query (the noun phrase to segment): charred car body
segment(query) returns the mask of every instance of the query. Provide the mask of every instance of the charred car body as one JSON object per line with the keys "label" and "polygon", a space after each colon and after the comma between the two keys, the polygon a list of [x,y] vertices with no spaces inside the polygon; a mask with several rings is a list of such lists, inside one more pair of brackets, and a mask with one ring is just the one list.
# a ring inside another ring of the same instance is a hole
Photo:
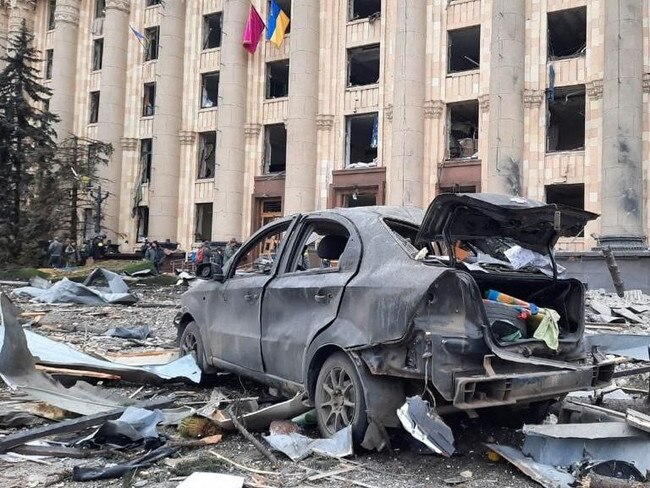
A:
{"label": "charred car body", "polygon": [[[357,442],[362,439],[369,423],[375,422],[387,427],[400,426],[395,412],[413,392],[427,391],[439,409],[470,410],[501,405],[529,404],[558,397],[572,390],[597,388],[609,383],[614,367],[584,348],[584,286],[575,279],[559,279],[551,250],[560,236],[578,232],[595,214],[503,195],[442,195],[435,199],[427,211],[398,207],[369,207],[330,210],[283,218],[262,228],[246,242],[213,280],[203,282],[185,294],[177,323],[181,351],[195,354],[204,371],[216,368],[231,371],[292,391],[305,390],[316,406],[321,432],[327,436],[350,424]],[[559,312],[557,349],[533,337],[507,341],[495,334],[491,325],[496,321],[484,300],[487,290],[496,290]],[[514,267],[502,253],[515,246],[534,253],[545,265]]]}

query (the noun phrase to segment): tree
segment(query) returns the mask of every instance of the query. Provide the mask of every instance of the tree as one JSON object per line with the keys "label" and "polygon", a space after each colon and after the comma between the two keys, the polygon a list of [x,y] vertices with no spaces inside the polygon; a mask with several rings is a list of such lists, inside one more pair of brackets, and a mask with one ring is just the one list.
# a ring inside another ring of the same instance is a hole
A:
{"label": "tree", "polygon": [[101,182],[98,177],[97,170],[100,165],[107,165],[113,150],[112,144],[73,135],[60,142],[57,149],[58,179],[59,187],[63,209],[66,214],[59,229],[66,233],[73,242],[78,242],[79,234],[79,209],[96,206],[91,190],[101,186]]}
{"label": "tree", "polygon": [[34,260],[38,240],[48,239],[56,228],[56,215],[52,214],[51,199],[56,186],[55,144],[54,139],[56,135],[52,125],[59,119],[46,108],[52,92],[39,82],[38,65],[40,59],[32,45],[33,37],[23,21],[19,34],[10,39],[5,69],[0,74],[0,187],[4,193],[0,203],[0,258],[13,263]]}

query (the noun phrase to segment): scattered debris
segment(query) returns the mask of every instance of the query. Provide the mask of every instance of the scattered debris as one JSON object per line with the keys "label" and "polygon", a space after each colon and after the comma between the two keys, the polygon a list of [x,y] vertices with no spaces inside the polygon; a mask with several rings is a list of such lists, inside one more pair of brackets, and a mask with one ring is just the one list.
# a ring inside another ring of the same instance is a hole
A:
{"label": "scattered debris", "polygon": [[150,329],[148,325],[133,327],[120,327],[112,328],[106,331],[105,335],[112,337],[115,337],[129,339],[146,339],[151,333]]}
{"label": "scattered debris", "polygon": [[283,453],[294,461],[299,461],[304,459],[313,453],[329,457],[340,458],[353,455],[352,434],[352,430],[349,426],[337,432],[330,439],[312,439],[303,435],[295,433],[291,434],[283,434],[264,436],[264,439],[270,444],[272,448]]}
{"label": "scattered debris", "polygon": [[195,415],[186,418],[181,421],[178,426],[178,431],[181,436],[187,438],[201,438],[219,434],[222,432],[222,429],[209,418]]}
{"label": "scattered debris", "polygon": [[203,488],[207,486],[213,486],[221,488],[239,488],[243,487],[245,479],[242,477],[218,473],[194,472],[186,479],[179,484],[177,488]]}
{"label": "scattered debris", "polygon": [[596,334],[594,335],[585,336],[585,343],[587,348],[592,348],[597,347],[599,352],[606,354],[612,354],[642,361],[650,361],[650,335],[626,334]]}
{"label": "scattered debris", "polygon": [[136,458],[126,463],[106,466],[104,467],[86,467],[74,466],[72,480],[74,481],[89,481],[119,478],[125,474],[138,469],[146,468],[178,451],[180,447],[170,447],[162,446],[142,456]]}
{"label": "scattered debris", "polygon": [[397,410],[397,414],[404,428],[416,439],[424,444],[433,451],[447,457],[451,456],[455,452],[453,433],[449,427],[429,405],[429,403],[418,396],[408,397],[405,404]]}

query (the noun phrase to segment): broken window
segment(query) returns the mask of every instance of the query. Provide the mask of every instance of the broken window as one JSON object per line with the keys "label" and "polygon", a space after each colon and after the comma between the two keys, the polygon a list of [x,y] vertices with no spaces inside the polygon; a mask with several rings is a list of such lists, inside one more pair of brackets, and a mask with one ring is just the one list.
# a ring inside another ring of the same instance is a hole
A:
{"label": "broken window", "polygon": [[212,241],[212,225],[213,203],[201,203],[196,205],[195,237],[195,241],[205,241],[203,240]]}
{"label": "broken window", "polygon": [[159,44],[159,25],[154,27],[146,28],[145,31],[146,42],[145,49],[145,61],[149,61],[154,60],[158,58]]}
{"label": "broken window", "polygon": [[[276,0],[276,3],[281,10],[287,15],[287,17],[291,18],[291,6],[292,0]],[[291,25],[291,21],[285,31],[285,35],[290,33]],[[270,0],[268,2],[267,11],[270,11]]]}
{"label": "broken window", "polygon": [[146,0],[146,6],[148,7],[152,6],[159,5],[161,4],[161,0]]}
{"label": "broken window", "polygon": [[272,124],[265,126],[264,174],[269,174],[282,172],[286,170],[286,155],[287,133],[286,128],[284,124]]}
{"label": "broken window", "polygon": [[101,70],[103,61],[103,50],[104,42],[103,38],[93,40],[93,49],[92,70],[94,71]]}
{"label": "broken window", "polygon": [[480,65],[480,27],[479,25],[466,28],[448,31],[448,73],[460,72],[479,69]]}
{"label": "broken window", "polygon": [[152,158],[153,154],[152,147],[152,141],[151,137],[146,139],[141,139],[140,144],[140,172],[141,170],[140,184],[148,183],[151,179],[152,165]]}
{"label": "broken window", "polygon": [[447,105],[448,149],[448,159],[462,159],[477,158],[479,127],[479,108],[477,99],[464,102],[452,103]]}
{"label": "broken window", "polygon": [[216,132],[213,131],[209,132],[204,132],[199,134],[199,155],[198,178],[199,179],[213,178],[215,174],[215,166]]}
{"label": "broken window", "polygon": [[202,74],[202,85],[201,108],[207,108],[216,107],[218,104],[219,80],[219,72],[215,72],[209,73]]}
{"label": "broken window", "polygon": [[586,48],[586,7],[577,8],[557,11],[548,13],[547,18],[548,59],[555,59],[585,55]]}
{"label": "broken window", "polygon": [[51,0],[49,1],[48,10],[48,21],[47,25],[48,30],[53,30],[55,27],[55,16],[56,4],[56,0]]}
{"label": "broken window", "polygon": [[346,167],[352,168],[376,165],[378,140],[378,115],[377,112],[359,115],[346,116]]}
{"label": "broken window", "polygon": [[105,16],[106,5],[105,4],[105,0],[96,0],[95,7],[95,18],[104,18]]}
{"label": "broken window", "polygon": [[371,22],[381,17],[381,0],[348,0],[348,20],[351,21],[359,19],[368,18]]}
{"label": "broken window", "polygon": [[327,220],[323,220],[312,224],[304,230],[300,238],[300,245],[296,246],[293,254],[287,272],[297,272],[338,268],[340,258],[344,254],[349,238],[349,233],[345,227],[339,223]]}
{"label": "broken window", "polygon": [[136,209],[136,241],[139,242],[144,242],[144,241],[148,235],[149,219],[149,208],[146,206],[138,206]]}
{"label": "broken window", "polygon": [[286,97],[288,96],[289,84],[289,59],[266,63],[266,98],[268,99]]}
{"label": "broken window", "polygon": [[144,83],[143,98],[142,115],[143,117],[152,116],[155,114],[155,106],[156,86],[156,82]]}
{"label": "broken window", "polygon": [[377,43],[376,45],[365,46],[361,47],[348,49],[348,73],[347,86],[363,86],[379,83],[380,65],[380,48]]}
{"label": "broken window", "polygon": [[356,207],[373,206],[377,204],[377,197],[376,193],[359,193],[356,189],[353,193],[345,195],[345,207],[352,208]]}
{"label": "broken window", "polygon": [[547,92],[547,152],[574,150],[584,149],[585,137],[585,89],[584,85],[555,88]]}
{"label": "broken window", "polygon": [[453,186],[445,187],[440,187],[438,192],[439,194],[444,193],[476,193],[476,186],[472,185],[465,186],[457,184]]}
{"label": "broken window", "polygon": [[272,268],[278,250],[286,237],[286,232],[289,226],[290,222],[284,222],[273,226],[253,241],[249,241],[246,246],[237,259],[230,267],[231,276],[242,277],[258,274],[268,274]]}
{"label": "broken window", "polygon": [[89,123],[93,124],[98,122],[99,107],[100,97],[100,91],[94,91],[90,93],[90,100]]}
{"label": "broken window", "polygon": [[585,186],[583,183],[575,184],[563,184],[553,184],[545,186],[546,202],[578,209],[584,210],[584,202]]}
{"label": "broken window", "polygon": [[52,79],[53,59],[53,49],[50,49],[46,50],[45,72],[45,79],[48,80]]}
{"label": "broken window", "polygon": [[222,30],[222,12],[216,13],[204,16],[203,31],[203,50],[207,49],[218,48],[221,46]]}

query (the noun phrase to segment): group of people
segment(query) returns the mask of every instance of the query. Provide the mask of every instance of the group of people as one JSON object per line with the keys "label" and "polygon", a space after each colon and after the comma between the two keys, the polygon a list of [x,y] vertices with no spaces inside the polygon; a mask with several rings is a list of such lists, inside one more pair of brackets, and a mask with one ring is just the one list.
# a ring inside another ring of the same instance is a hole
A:
{"label": "group of people", "polygon": [[144,259],[151,262],[154,266],[157,273],[161,273],[163,261],[165,256],[164,252],[158,241],[155,240],[151,242],[147,241],[146,240],[141,249],[141,252]]}
{"label": "group of people", "polygon": [[79,253],[74,242],[69,239],[62,241],[60,237],[55,236],[48,246],[48,267],[58,268],[75,266],[79,263],[80,259]]}
{"label": "group of people", "polygon": [[195,255],[195,260],[196,264],[209,263],[211,262],[221,267],[234,255],[239,245],[239,244],[234,236],[226,245],[225,248],[218,247],[215,251],[211,249],[209,241],[205,240]]}

